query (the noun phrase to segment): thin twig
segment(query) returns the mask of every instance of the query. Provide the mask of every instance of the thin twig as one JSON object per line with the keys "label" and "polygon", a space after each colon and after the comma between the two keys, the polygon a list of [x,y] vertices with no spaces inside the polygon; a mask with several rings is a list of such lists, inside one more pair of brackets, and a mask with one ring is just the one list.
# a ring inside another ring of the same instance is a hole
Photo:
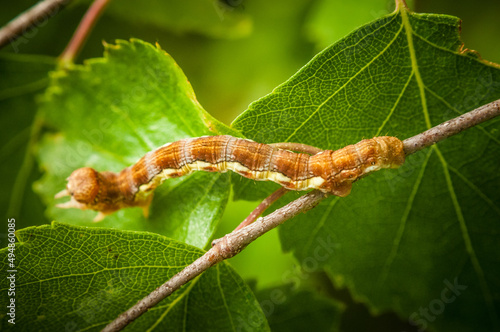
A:
{"label": "thin twig", "polygon": [[24,34],[32,27],[40,25],[46,21],[50,17],[54,15],[72,0],[44,0],[24,12],[11,21],[0,30],[0,49],[14,41]]}
{"label": "thin twig", "polygon": [[409,155],[430,146],[447,138],[495,117],[500,115],[500,99],[499,99],[460,116],[442,123],[426,131],[409,138],[403,141],[405,154]]}
{"label": "thin twig", "polygon": [[305,212],[311,209],[327,196],[318,190],[314,190],[283,207],[264,217],[258,219],[253,223],[244,228],[238,230],[226,235],[208,251],[194,262],[175,275],[168,281],[155,290],[104,328],[102,331],[119,331],[146,311],[151,308],[183,285],[214,265],[237,254],[257,238],[287,220],[292,218],[301,212]]}
{"label": "thin twig", "polygon": [[59,58],[62,63],[69,63],[73,62],[76,57],[79,53],[89,35],[96,23],[98,19],[104,11],[110,0],[95,0],[91,5],[85,14],[81,21],[67,46],[60,56]]}
{"label": "thin twig", "polygon": [[[239,253],[250,243],[260,236],[284,222],[302,212],[306,212],[315,206],[327,196],[318,190],[314,190],[283,207],[245,227],[234,231],[215,243],[213,247],[202,256],[144,298],[105,327],[103,331],[118,331],[122,329],[149,309],[179,288],[212,266]],[[445,122],[424,132],[404,141],[405,153],[409,155],[466,129],[500,115],[500,99],[454,119]]]}
{"label": "thin twig", "polygon": [[[233,232],[238,230],[254,222],[267,208],[284,195],[289,191],[283,187],[280,188],[267,197],[247,216],[233,231]],[[212,241],[211,245],[214,246],[224,238],[220,238]]]}
{"label": "thin twig", "polygon": [[252,223],[271,205],[289,191],[283,187],[280,188],[267,197],[250,213],[248,217],[235,228],[235,231],[240,229]]}

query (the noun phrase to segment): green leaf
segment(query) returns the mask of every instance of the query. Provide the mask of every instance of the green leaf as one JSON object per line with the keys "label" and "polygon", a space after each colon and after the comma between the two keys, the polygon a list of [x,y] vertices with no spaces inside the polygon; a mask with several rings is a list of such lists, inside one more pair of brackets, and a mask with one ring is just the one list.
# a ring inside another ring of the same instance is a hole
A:
{"label": "green leaf", "polygon": [[[500,119],[494,119],[409,157],[405,165],[398,170],[385,170],[356,183],[350,196],[346,198],[331,197],[313,210],[286,223],[280,230],[284,249],[293,251],[300,262],[312,259],[326,270],[337,285],[347,285],[357,300],[367,302],[374,312],[393,310],[419,328],[468,331],[499,329],[498,301],[500,295],[498,235],[500,231],[500,176],[498,172],[500,149]],[[393,14],[367,24],[322,52],[296,74],[269,95],[255,102],[232,124],[246,136],[261,142],[295,141],[330,149],[335,149],[373,136],[390,135],[404,139],[500,97],[500,71],[497,65],[482,60],[473,52],[462,50],[459,35],[459,19],[442,15],[422,15],[410,13],[400,2],[400,9]]]}
{"label": "green leaf", "polygon": [[[55,67],[55,60],[49,57],[6,54],[0,54],[0,110],[0,140],[2,144],[0,150],[0,170],[1,174],[0,209],[6,218],[17,218],[20,226],[26,227],[46,221],[41,217],[44,208],[38,196],[33,191],[31,185],[33,181],[40,177],[40,173],[35,164],[32,150],[40,128],[40,122],[35,120],[36,105],[35,96],[43,91],[48,84],[47,73]],[[2,225],[2,234],[7,234],[3,229]],[[0,239],[3,247],[5,242]]]}
{"label": "green leaf", "polygon": [[297,290],[289,286],[281,286],[266,289],[259,291],[256,295],[263,310],[267,318],[272,331],[286,331],[290,332],[295,331],[340,331],[340,320],[343,309],[341,304],[329,299],[320,296],[308,289],[303,289]]}
{"label": "green leaf", "polygon": [[[0,302],[4,309],[13,297],[16,302],[16,326],[9,324],[5,309],[0,314],[2,329],[49,331],[64,329],[74,331],[99,331],[120,314],[204,253],[200,249],[152,233],[72,226],[54,222],[50,225],[26,228],[17,232],[18,241],[15,251],[15,296],[2,296]],[[141,331],[155,328],[166,331],[237,330],[247,325],[257,330],[268,330],[266,319],[251,291],[227,263],[221,263],[186,285],[133,322],[126,330]],[[0,250],[1,262],[1,272],[0,291],[5,295],[10,286],[8,253],[8,248]]]}
{"label": "green leaf", "polygon": [[[116,45],[106,45],[106,54],[104,58],[88,60],[84,66],[78,65],[52,73],[52,81],[41,108],[44,120],[61,133],[47,135],[39,147],[39,160],[46,173],[36,187],[49,207],[48,213],[52,218],[74,224],[87,225],[96,212],[73,209],[66,210],[55,208],[54,194],[65,188],[67,178],[72,171],[80,167],[89,166],[101,171],[108,170],[116,172],[134,163],[146,153],[166,143],[184,138],[223,133],[237,134],[214,119],[201,108],[188,81],[173,59],[161,50],[141,41],[134,40],[130,42],[118,41]],[[140,209],[125,209],[105,218],[100,226],[124,229],[153,231],[202,248],[208,243],[228,198],[229,180],[228,175],[200,173],[177,180],[168,181],[156,191],[149,219],[142,218]],[[196,212],[190,212],[189,206]]]}
{"label": "green leaf", "polygon": [[163,28],[167,28],[176,32],[194,32],[217,38],[239,38],[244,37],[250,34],[252,30],[252,20],[244,11],[244,7],[241,0],[230,1],[214,0],[196,0],[187,2],[183,1],[142,1],[140,6],[137,6],[137,2],[128,0],[123,0],[118,3],[111,3],[108,12],[112,14],[128,21],[135,22],[142,24],[152,25]]}

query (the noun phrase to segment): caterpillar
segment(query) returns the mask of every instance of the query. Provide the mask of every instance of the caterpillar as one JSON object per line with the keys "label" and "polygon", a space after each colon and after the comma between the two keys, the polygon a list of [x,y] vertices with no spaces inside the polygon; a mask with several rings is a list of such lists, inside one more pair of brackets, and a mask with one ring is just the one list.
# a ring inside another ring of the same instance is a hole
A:
{"label": "caterpillar", "polygon": [[301,190],[318,189],[323,192],[343,197],[350,193],[353,182],[370,173],[383,168],[397,168],[405,162],[405,155],[402,142],[395,137],[385,136],[362,140],[358,143],[335,151],[325,150],[313,155],[292,152],[249,140],[225,135],[183,139],[172,143],[168,143],[153,151],[149,152],[136,163],[118,173],[106,171],[99,172],[89,167],[77,169],[68,177],[66,189],[57,194],[56,198],[71,196],[70,201],[56,205],[61,208],[91,209],[100,212],[94,220],[97,221],[120,209],[128,207],[142,207],[146,216],[153,196],[153,192],[164,180],[182,176],[195,171],[224,172],[230,170],[248,178],[261,181],[269,180],[277,183],[289,190]]}

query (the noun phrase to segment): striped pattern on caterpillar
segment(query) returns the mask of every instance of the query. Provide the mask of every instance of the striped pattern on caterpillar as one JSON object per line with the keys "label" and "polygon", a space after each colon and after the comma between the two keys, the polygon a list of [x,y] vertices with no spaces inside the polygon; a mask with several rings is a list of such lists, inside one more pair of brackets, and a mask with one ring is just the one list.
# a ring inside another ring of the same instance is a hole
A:
{"label": "striped pattern on caterpillar", "polygon": [[62,208],[71,208],[90,209],[99,211],[96,221],[100,220],[105,216],[125,207],[142,207],[146,215],[153,196],[154,189],[167,179],[182,176],[195,171],[224,172],[230,170],[248,178],[261,181],[273,181],[290,190],[301,190],[318,189],[324,192],[343,197],[350,193],[353,182],[370,173],[383,168],[396,168],[402,165],[405,160],[402,141],[394,137],[386,136],[363,140],[356,144],[347,146],[336,151],[326,150],[311,156],[303,153],[297,153],[244,139],[225,135],[184,139],[168,144],[148,153],[135,164],[117,173],[105,171],[100,172],[88,167],[77,169],[69,176],[66,189],[56,195],[56,198],[71,195],[71,201],[57,205]]}

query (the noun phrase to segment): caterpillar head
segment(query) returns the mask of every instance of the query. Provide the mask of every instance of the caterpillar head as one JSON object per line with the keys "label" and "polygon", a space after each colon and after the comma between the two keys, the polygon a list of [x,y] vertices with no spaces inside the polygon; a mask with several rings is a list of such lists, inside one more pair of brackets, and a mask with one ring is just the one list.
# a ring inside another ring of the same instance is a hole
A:
{"label": "caterpillar head", "polygon": [[83,210],[88,209],[95,209],[95,206],[100,189],[100,174],[95,170],[89,167],[86,167],[75,170],[67,179],[68,183],[64,190],[55,195],[55,199],[67,196],[71,196],[71,200],[65,203],[55,205],[60,208],[78,208]]}
{"label": "caterpillar head", "polygon": [[94,210],[99,212],[93,221],[99,221],[108,215],[122,208],[138,206],[142,208],[144,216],[147,217],[150,204],[153,196],[151,191],[145,195],[130,195],[131,199],[123,195],[123,187],[116,183],[120,181],[119,174],[105,171],[100,173],[90,167],[85,167],[76,170],[67,178],[68,182],[65,189],[54,196],[57,199],[66,196],[71,196],[70,201],[61,204],[57,204],[56,207],[63,208],[76,208],[84,210],[89,209]]}
{"label": "caterpillar head", "polygon": [[399,138],[388,136],[383,136],[381,137],[375,137],[374,139],[379,145],[379,157],[382,164],[382,168],[397,168],[404,164],[405,160],[405,155],[403,142],[398,139]]}

